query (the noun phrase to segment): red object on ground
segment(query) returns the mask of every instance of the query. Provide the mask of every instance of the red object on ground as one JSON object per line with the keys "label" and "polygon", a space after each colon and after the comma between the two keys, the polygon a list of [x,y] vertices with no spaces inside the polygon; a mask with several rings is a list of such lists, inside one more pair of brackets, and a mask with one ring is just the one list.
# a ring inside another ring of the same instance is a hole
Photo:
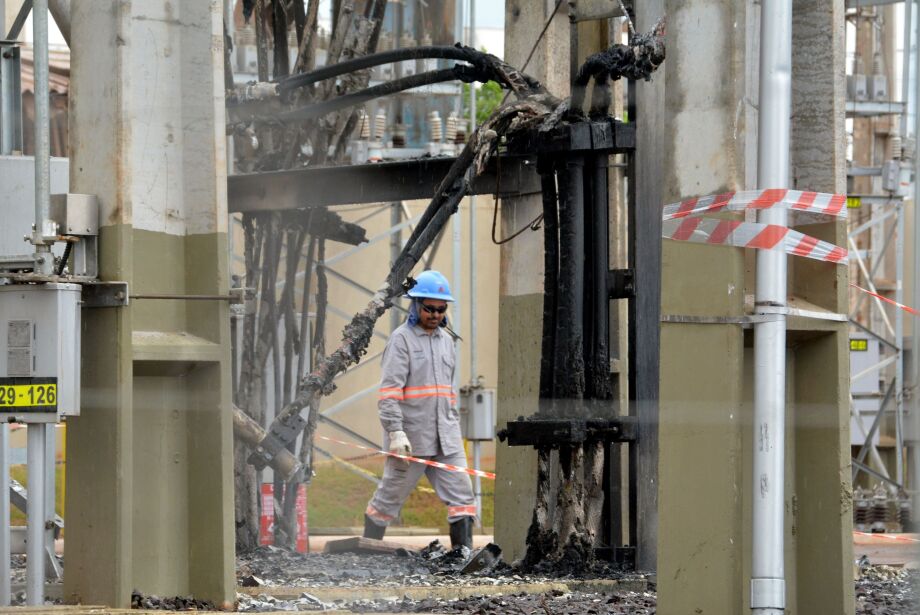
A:
{"label": "red object on ground", "polygon": [[[274,509],[274,500],[273,483],[264,483],[261,487],[261,505],[259,545],[274,545],[274,524],[275,520]],[[307,506],[306,485],[302,484],[298,488],[296,503],[297,535],[295,548],[299,553],[309,553],[309,539],[307,519]]]}
{"label": "red object on ground", "polygon": [[269,483],[264,483],[261,487],[261,505],[259,545],[271,545],[274,541],[274,508],[273,485]]}

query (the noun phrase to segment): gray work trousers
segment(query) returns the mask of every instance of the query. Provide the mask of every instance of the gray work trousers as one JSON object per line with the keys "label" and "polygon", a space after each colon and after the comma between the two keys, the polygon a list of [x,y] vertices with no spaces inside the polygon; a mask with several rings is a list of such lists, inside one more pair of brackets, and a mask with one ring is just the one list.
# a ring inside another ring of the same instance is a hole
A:
{"label": "gray work trousers", "polygon": [[[369,503],[365,513],[375,524],[386,527],[397,517],[404,503],[414,489],[418,481],[424,472],[438,496],[448,507],[447,516],[448,522],[452,523],[466,516],[476,517],[476,510],[470,477],[464,473],[450,471],[414,462],[408,463],[400,459],[387,457],[382,480]],[[443,455],[439,449],[439,455],[423,458],[460,467],[467,467],[465,456],[461,453],[449,456]]]}

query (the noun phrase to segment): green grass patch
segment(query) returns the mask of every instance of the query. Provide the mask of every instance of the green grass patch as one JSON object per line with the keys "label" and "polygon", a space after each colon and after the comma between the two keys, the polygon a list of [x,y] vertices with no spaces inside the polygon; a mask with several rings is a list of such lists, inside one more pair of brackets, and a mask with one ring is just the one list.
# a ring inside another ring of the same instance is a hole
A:
{"label": "green grass patch", "polygon": [[[311,527],[340,527],[363,526],[365,509],[375,489],[375,484],[333,461],[323,461],[316,464],[316,474],[308,488],[308,520]],[[437,528],[443,531],[447,530],[446,507],[435,494],[416,488],[403,507],[399,525],[405,526]],[[483,479],[483,526],[492,527],[494,523],[494,481]],[[380,477],[383,470],[383,461],[377,457],[352,462],[356,465]],[[424,476],[418,483],[419,487],[432,487]]]}
{"label": "green grass patch", "polygon": [[[56,498],[55,509],[58,515],[62,517],[64,508],[63,499],[64,465],[59,462],[56,466],[56,488],[55,492]],[[28,489],[28,484],[27,467],[24,465],[12,465],[10,469],[11,478],[17,481]],[[26,525],[26,515],[15,506],[11,506],[11,525],[22,526]]]}

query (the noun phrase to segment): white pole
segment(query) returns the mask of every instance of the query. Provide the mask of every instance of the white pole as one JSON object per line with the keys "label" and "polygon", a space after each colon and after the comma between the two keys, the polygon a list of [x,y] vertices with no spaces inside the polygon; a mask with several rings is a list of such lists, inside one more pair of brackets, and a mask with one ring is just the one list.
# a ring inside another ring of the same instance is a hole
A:
{"label": "white pole", "polygon": [[[470,253],[470,282],[469,293],[471,325],[469,335],[470,367],[470,385],[476,385],[478,376],[477,353],[477,305],[476,282],[477,275],[476,214],[476,197],[471,194],[469,198],[470,213],[469,217],[470,233],[469,243]],[[477,513],[477,524],[482,528],[482,500],[481,477],[474,476],[474,494]],[[477,108],[475,83],[470,83],[470,121],[468,134],[472,134],[476,127]],[[475,0],[469,0],[469,46],[475,49],[476,43],[475,30],[476,26],[475,7]],[[481,469],[481,441],[473,441],[473,464],[476,469]]]}
{"label": "white pole", "polygon": [[[913,306],[920,306],[920,242],[920,153],[916,144],[914,150],[913,236],[913,265],[912,302]],[[913,432],[915,439],[920,432],[920,323],[914,318],[912,324],[912,384],[914,388],[910,420],[913,426]],[[914,139],[916,143],[920,134],[920,10],[914,21],[916,25],[914,41],[915,46],[914,79]],[[912,457],[911,490],[913,494],[913,509],[915,517],[920,509],[920,453],[914,443]],[[905,57],[909,57],[909,42],[905,42]],[[912,3],[904,3],[906,7]]]}
{"label": "white pole", "polygon": [[9,606],[11,602],[11,566],[10,523],[10,502],[9,425],[4,423],[0,427],[0,521],[0,561],[0,607]]}
{"label": "white pole", "polygon": [[44,595],[45,561],[44,557],[45,495],[44,475],[45,457],[45,425],[41,423],[32,423],[27,426],[28,504],[27,508],[26,583],[27,605],[34,606],[44,605]]}
{"label": "white pole", "polygon": [[48,32],[48,0],[34,0],[33,7],[34,98],[35,113],[34,118],[35,151],[34,156],[35,180],[35,228],[33,232],[33,242],[36,248],[35,261],[36,273],[49,274],[53,271],[53,259],[50,244],[46,243],[45,237],[54,235],[56,230],[49,218],[50,202],[50,134]]}
{"label": "white pole", "polygon": [[[758,615],[781,615],[785,608],[784,534],[785,343],[786,335],[785,315],[772,314],[769,321],[755,324],[754,355],[753,516],[751,602],[752,611]],[[760,91],[758,135],[758,184],[760,188],[786,188],[789,184],[790,119],[791,113],[791,58],[792,0],[763,0],[761,12]],[[785,252],[776,250],[759,250],[756,256],[756,308],[785,307],[787,274]],[[781,208],[760,211],[759,222],[787,226],[787,212]]]}

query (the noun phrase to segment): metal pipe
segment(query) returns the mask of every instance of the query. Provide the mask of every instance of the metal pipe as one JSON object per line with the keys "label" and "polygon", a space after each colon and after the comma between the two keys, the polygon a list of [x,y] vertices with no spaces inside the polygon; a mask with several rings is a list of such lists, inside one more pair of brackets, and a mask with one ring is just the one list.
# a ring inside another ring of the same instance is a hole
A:
{"label": "metal pipe", "polygon": [[[44,467],[45,485],[44,499],[45,507],[45,520],[53,519],[56,515],[55,504],[55,494],[56,427],[56,423],[48,423],[44,425],[45,430],[44,437],[45,441],[44,452],[45,463]],[[55,535],[53,527],[43,523],[46,527],[44,534],[44,548],[49,555],[55,553]],[[54,569],[46,570],[49,579],[57,579]]]}
{"label": "metal pipe", "polygon": [[907,139],[908,129],[908,113],[907,104],[910,99],[910,49],[912,29],[912,1],[907,1],[903,3],[904,11],[903,24],[902,79],[901,88],[902,92],[901,99],[905,106],[904,111],[901,115],[899,124],[900,128],[900,134],[902,141]]}
{"label": "metal pipe", "polygon": [[[476,285],[477,263],[477,248],[476,239],[477,235],[476,218],[476,196],[472,193],[469,197],[470,212],[469,216],[470,232],[469,245],[470,263],[470,285],[469,289],[470,323],[469,345],[470,359],[470,381],[475,384],[478,376],[477,335],[478,330],[477,315],[477,292]],[[469,135],[477,127],[477,105],[475,84],[470,84],[470,116]],[[475,40],[476,17],[475,6],[476,0],[469,0],[469,46],[475,50]],[[481,498],[477,495],[477,505],[479,512],[481,513]],[[478,494],[479,490],[480,477],[476,476],[475,480]],[[474,451],[479,445],[474,442]],[[477,462],[476,467],[480,468]],[[481,519],[481,514],[477,518]]]}
{"label": "metal pipe", "polygon": [[46,275],[52,273],[53,259],[50,249],[51,244],[46,242],[45,237],[57,235],[53,222],[49,219],[50,201],[50,125],[48,31],[48,0],[34,0],[33,7],[34,88],[34,131],[35,207],[35,224],[32,241],[36,248],[35,261],[35,271]]}
{"label": "metal pipe", "polygon": [[[477,318],[477,297],[476,290],[477,256],[476,197],[472,193],[469,197],[469,256],[470,277],[469,294],[470,318],[469,349],[470,359],[470,381],[473,386],[478,385],[477,342],[478,327]],[[474,496],[476,508],[476,523],[478,527],[482,528],[482,496],[481,477],[477,475],[473,478],[474,486]],[[470,106],[469,133],[476,129],[477,123],[477,104],[475,83],[470,83]],[[476,17],[475,6],[476,0],[469,0],[469,46],[475,50],[475,39]],[[481,441],[473,441],[473,466],[477,469],[481,469]]]}
{"label": "metal pipe", "polygon": [[576,154],[566,159],[559,177],[559,265],[555,341],[554,397],[562,399],[582,399],[585,388],[583,357],[583,324],[585,253],[584,184],[584,155]]}
{"label": "metal pipe", "polygon": [[44,591],[45,563],[44,557],[45,505],[45,425],[40,423],[31,423],[27,427],[28,500],[27,508],[26,581],[27,605],[35,606],[44,605]]}
{"label": "metal pipe", "polygon": [[542,196],[543,200],[544,256],[544,294],[540,386],[540,397],[546,399],[554,398],[554,382],[556,315],[556,308],[559,259],[558,217],[556,179],[552,168],[541,169]]}
{"label": "metal pipe", "polygon": [[[895,372],[895,380],[896,384],[895,399],[896,481],[901,484],[905,484],[904,457],[904,356],[903,350],[904,326],[904,311],[900,309],[895,309],[895,339],[900,349],[896,351]],[[904,236],[905,230],[904,211],[903,203],[897,206],[896,224],[897,228],[896,234],[895,263],[896,270],[895,277],[897,281],[895,292],[895,301],[900,304],[904,304],[904,290],[903,286],[904,272]]]}
{"label": "metal pipe", "polygon": [[[399,230],[390,234],[390,263],[394,263],[401,253],[402,245],[402,234]],[[390,222],[391,228],[397,228],[402,221],[402,211],[400,202],[393,202],[390,206]],[[390,309],[390,329],[391,333],[402,324],[402,316],[397,309]],[[394,308],[397,307],[394,303]]]}
{"label": "metal pipe", "polygon": [[66,43],[70,47],[71,39],[71,21],[70,17],[71,13],[71,0],[48,0],[48,7],[54,20]]}
{"label": "metal pipe", "polygon": [[609,307],[610,303],[606,281],[609,269],[609,245],[608,232],[609,216],[608,193],[608,155],[604,153],[594,156],[594,165],[591,170],[592,178],[593,217],[590,228],[592,249],[593,253],[591,257],[593,282],[590,290],[593,301],[592,310],[593,330],[593,338],[591,342],[591,361],[589,393],[592,398],[605,400],[611,397],[609,353]]}
{"label": "metal pipe", "polygon": [[[915,148],[914,159],[914,189],[913,202],[914,206],[913,225],[913,278],[912,299],[914,307],[920,305],[920,281],[916,278],[920,269],[920,215],[918,215],[918,204],[920,204],[920,157]],[[912,323],[912,366],[911,383],[913,387],[911,421],[913,425],[913,434],[920,434],[920,325],[915,318]],[[920,10],[914,22],[916,26],[914,41],[915,45],[914,110],[914,134],[915,142],[920,133]],[[911,490],[913,494],[913,511],[920,511],[920,456],[914,444],[913,465],[911,475]],[[900,340],[895,340],[900,345],[904,343]],[[920,9],[920,1],[916,5]]]}
{"label": "metal pipe", "polygon": [[[751,581],[751,609],[756,615],[781,615],[785,608],[784,532],[784,499],[786,319],[784,315],[776,314],[771,320],[754,324],[754,415],[752,560]],[[763,0],[761,12],[760,91],[758,132],[758,184],[760,188],[786,188],[789,184],[789,168],[791,95],[792,0]],[[786,301],[787,270],[786,255],[783,251],[759,250],[756,256],[756,276],[755,307],[785,306]],[[787,227],[787,211],[781,208],[760,211],[759,222]]]}
{"label": "metal pipe", "polygon": [[10,502],[10,466],[9,425],[4,423],[0,427],[0,607],[9,606],[11,602],[11,585]]}

